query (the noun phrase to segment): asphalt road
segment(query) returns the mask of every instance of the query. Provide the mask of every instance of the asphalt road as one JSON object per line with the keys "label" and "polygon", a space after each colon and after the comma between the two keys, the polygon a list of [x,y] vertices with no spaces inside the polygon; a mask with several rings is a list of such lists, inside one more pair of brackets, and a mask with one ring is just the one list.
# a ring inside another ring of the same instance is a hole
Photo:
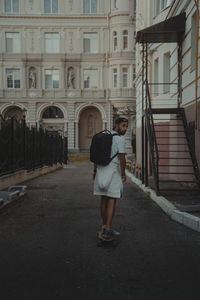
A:
{"label": "asphalt road", "polygon": [[28,182],[28,195],[22,200],[18,201],[13,205],[0,211],[0,300],[98,300],[193,300],[199,298],[200,267],[200,234],[172,221],[151,200],[132,183],[128,181],[125,185],[124,197],[117,204],[117,209],[113,225],[121,234],[119,245],[115,247],[97,247],[96,235],[100,225],[99,209],[99,199],[92,195],[91,165],[81,165],[77,166],[71,166]]}

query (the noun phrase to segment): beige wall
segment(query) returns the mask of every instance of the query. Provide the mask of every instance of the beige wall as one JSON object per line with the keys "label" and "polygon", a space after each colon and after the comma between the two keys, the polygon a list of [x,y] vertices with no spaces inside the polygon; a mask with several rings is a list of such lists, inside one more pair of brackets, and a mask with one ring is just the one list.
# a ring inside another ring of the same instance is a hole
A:
{"label": "beige wall", "polygon": [[[4,13],[4,1],[0,1],[0,73],[0,114],[11,104],[27,110],[26,116],[28,124],[33,125],[40,120],[42,110],[49,105],[55,105],[63,111],[64,117],[61,126],[68,135],[69,139],[69,146],[71,150],[78,150],[78,125],[81,108],[88,106],[95,106],[101,115],[103,127],[112,128],[113,108],[117,109],[118,113],[125,114],[130,120],[130,131],[127,137],[127,151],[131,153],[131,136],[134,129],[135,101],[135,91],[132,85],[133,69],[135,62],[135,55],[134,51],[135,43],[134,37],[135,25],[135,17],[133,11],[133,2],[128,0],[119,0],[117,9],[113,9],[113,1],[102,0],[98,2],[98,10],[96,15],[87,15],[83,13],[83,0],[66,1],[58,0],[58,14],[44,14],[43,1],[38,0],[32,1],[25,1],[19,0],[20,6],[18,14],[9,15]],[[21,48],[20,53],[6,53],[5,36],[6,32],[19,32]],[[83,69],[98,69],[98,88],[94,90],[85,90],[83,84]],[[84,32],[97,33],[98,39],[98,53],[83,53],[83,36]],[[45,53],[44,38],[45,33],[59,33],[59,53]],[[45,69],[54,69],[59,70],[59,89],[49,90],[45,89]],[[6,72],[7,68],[14,69],[20,69],[20,89],[7,89]],[[74,88],[69,89],[67,85],[68,67],[73,67],[75,75]],[[29,71],[32,66],[36,70],[36,88],[30,88]],[[122,88],[122,67],[128,67],[128,88]],[[128,30],[129,35],[128,50],[123,50],[122,30]],[[115,66],[118,70],[118,87],[113,89],[112,80],[112,71]],[[113,52],[112,32],[117,30],[118,38],[118,49]]]}

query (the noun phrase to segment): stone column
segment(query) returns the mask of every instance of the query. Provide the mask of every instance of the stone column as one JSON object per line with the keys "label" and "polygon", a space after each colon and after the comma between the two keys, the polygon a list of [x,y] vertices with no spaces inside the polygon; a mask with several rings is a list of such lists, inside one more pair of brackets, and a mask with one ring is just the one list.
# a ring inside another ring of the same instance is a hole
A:
{"label": "stone column", "polygon": [[74,120],[74,112],[75,110],[74,103],[68,103],[67,108],[69,118],[68,127],[68,146],[69,152],[75,152],[76,142],[76,131],[75,133],[76,127]]}
{"label": "stone column", "polygon": [[60,89],[64,89],[66,85],[65,80],[66,80],[65,77],[65,68],[64,64],[61,65],[60,74],[61,76],[59,77],[63,80],[60,80]]}
{"label": "stone column", "polygon": [[[4,88],[3,83],[3,77],[5,76],[0,76],[0,94],[1,96],[3,91],[1,90]],[[3,64],[0,64],[0,74],[5,74],[2,72],[4,72],[3,68]],[[6,77],[5,80],[6,82]]]}
{"label": "stone column", "polygon": [[43,88],[42,84],[43,80],[43,69],[44,68],[40,67],[38,69],[38,76],[37,87],[38,89],[42,89]]}
{"label": "stone column", "polygon": [[78,124],[79,126],[78,122],[75,122],[75,149],[78,153],[79,147],[79,127]]}
{"label": "stone column", "polygon": [[32,101],[28,103],[28,107],[29,119],[26,120],[28,124],[29,122],[30,126],[35,126],[37,120],[36,119],[36,103]]}

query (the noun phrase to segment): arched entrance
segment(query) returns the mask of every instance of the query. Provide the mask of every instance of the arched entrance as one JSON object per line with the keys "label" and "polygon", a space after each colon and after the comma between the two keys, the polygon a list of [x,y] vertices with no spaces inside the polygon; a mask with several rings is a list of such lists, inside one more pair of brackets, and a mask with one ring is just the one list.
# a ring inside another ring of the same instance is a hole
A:
{"label": "arched entrance", "polygon": [[102,120],[101,115],[98,109],[94,107],[87,107],[81,112],[79,120],[79,150],[82,151],[88,151],[90,147],[91,141],[94,134],[102,130]]}
{"label": "arched entrance", "polygon": [[42,113],[41,115],[42,123],[42,127],[44,128],[52,134],[56,134],[59,132],[60,134],[64,134],[64,123],[63,118],[64,120],[64,115],[60,108],[59,108],[55,106],[50,106],[46,108],[45,108]]}
{"label": "arched entrance", "polygon": [[4,109],[3,115],[2,113],[4,119],[9,119],[7,118],[15,117],[17,121],[18,121],[22,120],[23,116],[23,112],[22,109],[17,106],[10,106],[12,107],[8,107],[5,111]]}

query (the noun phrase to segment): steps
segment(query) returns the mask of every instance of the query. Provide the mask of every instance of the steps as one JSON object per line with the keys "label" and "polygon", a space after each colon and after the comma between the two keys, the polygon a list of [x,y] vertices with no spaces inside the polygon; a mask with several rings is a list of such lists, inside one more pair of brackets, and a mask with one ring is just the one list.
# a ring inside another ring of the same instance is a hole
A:
{"label": "steps", "polygon": [[68,156],[68,163],[71,164],[89,163],[90,161],[90,153],[88,152],[79,152],[77,153],[69,153]]}
{"label": "steps", "polygon": [[[170,187],[177,189],[178,186],[183,186],[187,187],[196,186],[196,178],[194,168],[194,161],[191,155],[191,148],[189,147],[188,140],[186,133],[187,129],[186,127],[187,125],[184,119],[184,109],[157,109],[153,108],[152,112],[154,124],[154,130],[156,138],[158,148],[159,160],[159,178],[160,190],[169,188]],[[154,152],[154,156],[156,155]]]}

